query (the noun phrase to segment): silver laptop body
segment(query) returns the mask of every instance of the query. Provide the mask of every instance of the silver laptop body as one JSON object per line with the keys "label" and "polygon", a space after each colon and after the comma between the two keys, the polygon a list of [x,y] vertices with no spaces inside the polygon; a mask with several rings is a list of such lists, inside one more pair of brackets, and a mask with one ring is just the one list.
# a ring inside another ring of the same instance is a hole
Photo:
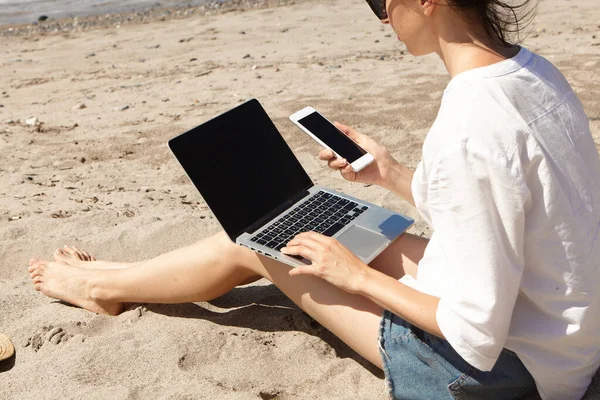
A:
{"label": "silver laptop body", "polygon": [[357,204],[361,209],[367,206],[367,209],[358,215],[353,210],[349,210],[345,215],[357,216],[351,221],[332,235],[327,235],[338,240],[367,264],[377,256],[412,224],[413,220],[373,204],[321,186],[313,186],[306,197],[262,227],[251,233],[244,233],[236,238],[236,243],[249,248],[259,253],[293,266],[297,266],[310,263],[308,260],[294,258],[282,253],[275,248],[267,247],[270,242],[265,244],[256,239],[262,232],[271,231],[281,225],[281,221],[297,207],[319,192],[335,195],[341,198]]}
{"label": "silver laptop body", "polygon": [[283,254],[279,250],[297,234],[306,231],[315,231],[338,240],[366,263],[370,262],[413,224],[413,219],[351,196],[323,187],[314,185],[258,101],[252,99],[169,141],[170,148],[233,242],[291,266],[310,264],[309,260]]}

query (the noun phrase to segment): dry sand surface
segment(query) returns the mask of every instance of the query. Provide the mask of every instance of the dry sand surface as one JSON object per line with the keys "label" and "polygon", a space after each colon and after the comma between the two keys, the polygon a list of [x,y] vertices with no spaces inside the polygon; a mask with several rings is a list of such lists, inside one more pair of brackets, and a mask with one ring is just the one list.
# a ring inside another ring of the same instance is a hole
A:
{"label": "dry sand surface", "polygon": [[[448,76],[436,56],[417,58],[408,55],[389,27],[379,24],[362,0],[304,1],[282,7],[255,9],[52,34],[0,38],[0,331],[9,335],[15,344],[17,356],[0,365],[0,399],[213,399],[384,399],[383,375],[295,307],[277,289],[263,281],[236,290],[212,302],[177,305],[132,304],[119,318],[98,315],[52,300],[34,291],[25,269],[31,256],[50,258],[53,250],[65,244],[81,245],[102,260],[137,261],[188,245],[220,230],[217,223],[166,147],[168,139],[247,99],[258,97],[314,181],[416,217],[414,209],[382,188],[347,183],[316,159],[319,148],[288,121],[289,114],[310,104],[331,118],[350,124],[388,146],[398,160],[414,168],[420,159],[421,144],[437,111]],[[585,105],[595,138],[600,139],[600,11],[596,0],[543,0],[525,45],[553,61],[564,72]],[[419,220],[411,232],[428,236],[430,229]]]}

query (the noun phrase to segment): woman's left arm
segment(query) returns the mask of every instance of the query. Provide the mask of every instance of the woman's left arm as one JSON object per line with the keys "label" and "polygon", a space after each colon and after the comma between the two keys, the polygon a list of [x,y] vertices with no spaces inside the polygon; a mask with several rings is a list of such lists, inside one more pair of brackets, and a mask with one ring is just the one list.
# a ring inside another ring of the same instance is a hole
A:
{"label": "woman's left arm", "polygon": [[431,334],[444,339],[444,336],[437,322],[436,316],[438,305],[440,298],[426,294],[404,284],[392,277],[373,269],[368,270],[358,293],[370,299],[385,309],[390,311],[396,315]]}
{"label": "woman's left arm", "polygon": [[436,319],[439,298],[418,291],[402,283],[391,277],[369,267],[338,241],[314,232],[307,232],[299,235],[291,241],[281,251],[286,254],[302,256],[312,261],[311,265],[298,267],[291,270],[289,275],[314,275],[349,293],[361,295],[370,299],[379,305],[418,327],[434,335],[444,338]]}

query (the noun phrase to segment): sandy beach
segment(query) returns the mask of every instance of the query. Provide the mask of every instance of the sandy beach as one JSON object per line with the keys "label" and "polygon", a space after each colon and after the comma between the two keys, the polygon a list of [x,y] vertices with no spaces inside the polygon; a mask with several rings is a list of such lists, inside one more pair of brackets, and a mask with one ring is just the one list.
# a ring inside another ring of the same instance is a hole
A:
{"label": "sandy beach", "polygon": [[[166,146],[167,140],[250,98],[259,99],[314,182],[418,218],[410,232],[428,237],[432,233],[410,205],[382,188],[348,183],[316,158],[319,147],[289,122],[288,115],[310,104],[329,118],[346,123],[384,143],[398,160],[414,169],[420,159],[421,145],[435,117],[448,76],[437,56],[413,58],[389,27],[379,23],[364,1],[306,1],[250,5],[132,18],[112,16],[83,23],[79,20],[49,21],[54,27],[26,26],[0,27],[0,331],[13,339],[17,355],[0,365],[0,399],[386,399],[383,375],[300,310],[265,280],[243,287],[209,303],[173,305],[132,304],[118,317],[97,315],[48,298],[34,290],[27,273],[28,260],[34,256],[50,260],[53,250],[66,244],[80,246],[102,260],[139,261],[185,246],[219,231],[219,225]],[[600,144],[600,11],[597,0],[543,0],[524,45],[557,64],[584,103],[596,144]]]}

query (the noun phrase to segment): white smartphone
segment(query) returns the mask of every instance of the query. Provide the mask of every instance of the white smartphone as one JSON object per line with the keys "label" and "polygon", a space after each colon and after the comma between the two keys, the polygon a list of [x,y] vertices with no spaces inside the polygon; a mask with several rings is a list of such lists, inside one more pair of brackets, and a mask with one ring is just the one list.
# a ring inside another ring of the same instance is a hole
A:
{"label": "white smartphone", "polygon": [[346,159],[350,164],[353,171],[357,172],[373,162],[373,156],[361,147],[353,140],[341,131],[312,107],[305,107],[305,108],[291,115],[290,120],[322,146],[333,151],[336,157]]}

